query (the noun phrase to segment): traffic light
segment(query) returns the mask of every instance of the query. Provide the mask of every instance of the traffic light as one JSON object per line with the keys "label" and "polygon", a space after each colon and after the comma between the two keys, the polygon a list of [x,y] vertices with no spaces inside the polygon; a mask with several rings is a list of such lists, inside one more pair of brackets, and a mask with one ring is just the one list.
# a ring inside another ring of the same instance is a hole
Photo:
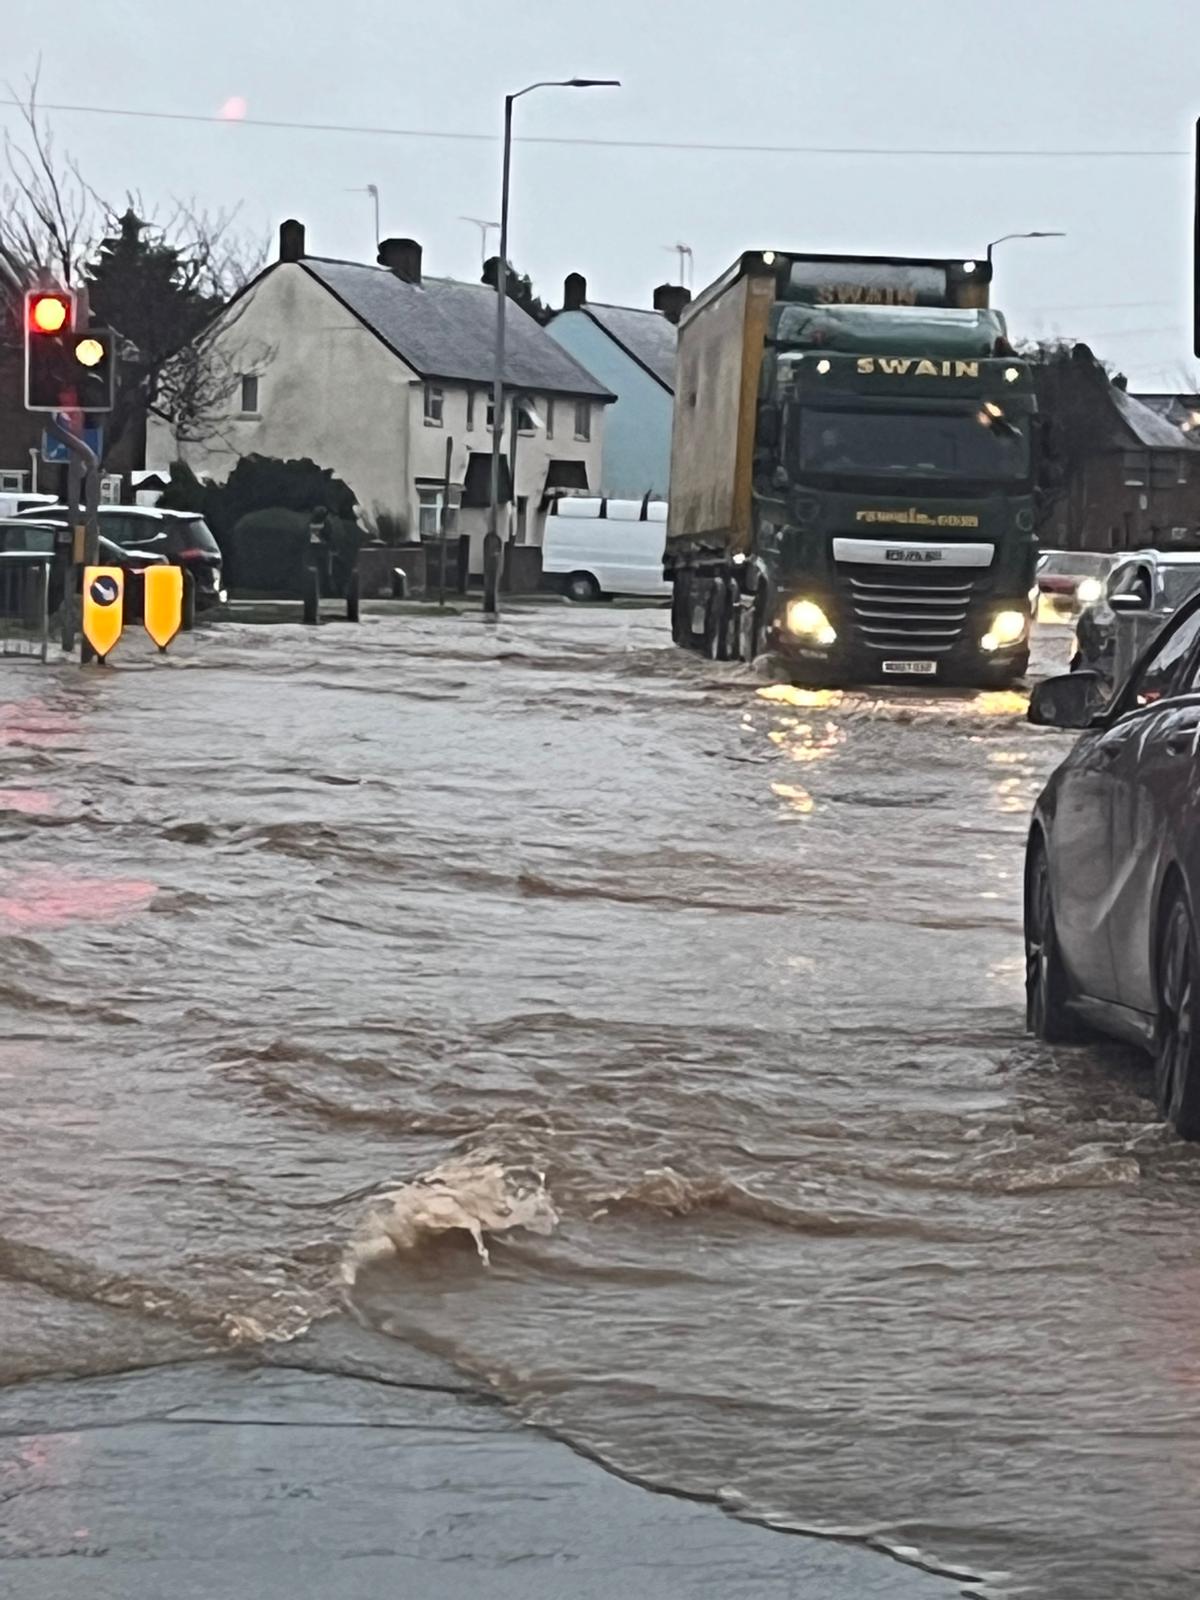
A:
{"label": "traffic light", "polygon": [[75,328],[75,304],[73,295],[58,291],[29,290],[25,296],[25,409],[53,412],[63,411],[106,412],[113,410],[116,366],[113,333],[108,329]]}

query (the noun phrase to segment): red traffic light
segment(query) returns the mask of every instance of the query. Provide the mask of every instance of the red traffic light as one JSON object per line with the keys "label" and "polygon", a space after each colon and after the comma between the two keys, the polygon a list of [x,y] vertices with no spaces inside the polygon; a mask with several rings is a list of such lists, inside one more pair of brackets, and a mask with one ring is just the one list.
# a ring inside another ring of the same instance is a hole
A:
{"label": "red traffic light", "polygon": [[49,335],[55,335],[70,331],[73,320],[73,300],[71,296],[55,292],[31,292],[26,296],[27,326],[31,333]]}

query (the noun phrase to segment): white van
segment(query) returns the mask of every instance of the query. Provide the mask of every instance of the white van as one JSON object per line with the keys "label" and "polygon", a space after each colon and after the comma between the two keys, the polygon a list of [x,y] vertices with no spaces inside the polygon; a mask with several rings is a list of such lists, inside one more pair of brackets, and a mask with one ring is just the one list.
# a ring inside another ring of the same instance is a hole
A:
{"label": "white van", "polygon": [[543,573],[553,586],[575,601],[595,600],[602,596],[644,596],[667,599],[673,591],[662,575],[668,504],[663,501],[562,497],[552,505],[546,517],[543,546]]}

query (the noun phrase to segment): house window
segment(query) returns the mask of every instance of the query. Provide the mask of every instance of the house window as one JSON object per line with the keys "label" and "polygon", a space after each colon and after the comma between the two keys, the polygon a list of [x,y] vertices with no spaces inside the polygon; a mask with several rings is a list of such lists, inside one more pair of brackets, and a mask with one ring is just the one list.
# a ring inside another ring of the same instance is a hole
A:
{"label": "house window", "polygon": [[531,408],[524,403],[518,403],[516,408],[518,432],[525,434],[532,434],[537,430]]}
{"label": "house window", "polygon": [[468,386],[466,394],[466,430],[469,432],[474,430],[475,399],[475,390]]}
{"label": "house window", "polygon": [[1121,472],[1124,485],[1131,487],[1144,487],[1147,479],[1147,460],[1145,452],[1136,450],[1123,450],[1121,454]]}
{"label": "house window", "polygon": [[493,392],[489,391],[488,394],[486,408],[486,427],[490,432],[494,427],[494,419],[495,413]]}
{"label": "house window", "polygon": [[574,433],[576,441],[589,441],[591,437],[591,407],[589,401],[577,401],[575,405],[575,418]]}
{"label": "house window", "polygon": [[1182,460],[1179,452],[1161,451],[1153,454],[1150,459],[1151,471],[1151,488],[1158,490],[1173,488],[1181,482]]}
{"label": "house window", "polygon": [[259,380],[257,375],[251,374],[246,374],[241,376],[241,397],[240,410],[243,415],[257,415],[259,408]]}
{"label": "house window", "polygon": [[547,397],[545,404],[544,421],[545,419],[545,435],[548,440],[553,438],[554,434],[554,401],[552,397]]}
{"label": "house window", "polygon": [[442,489],[433,487],[418,487],[418,537],[423,538],[438,538],[441,531],[441,516],[443,500]]}
{"label": "house window", "polygon": [[442,387],[428,382],[424,389],[424,419],[425,425],[439,427],[443,426],[444,392]]}

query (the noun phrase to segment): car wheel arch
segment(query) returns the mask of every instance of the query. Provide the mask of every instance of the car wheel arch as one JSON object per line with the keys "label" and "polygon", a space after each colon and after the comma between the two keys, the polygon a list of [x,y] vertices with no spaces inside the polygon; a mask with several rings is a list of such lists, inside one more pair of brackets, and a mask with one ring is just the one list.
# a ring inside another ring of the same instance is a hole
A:
{"label": "car wheel arch", "polygon": [[1194,923],[1195,919],[1191,899],[1184,874],[1177,862],[1172,859],[1165,868],[1159,886],[1154,915],[1151,921],[1153,944],[1151,952],[1151,971],[1157,983],[1164,931],[1169,910],[1177,896],[1183,900]]}

